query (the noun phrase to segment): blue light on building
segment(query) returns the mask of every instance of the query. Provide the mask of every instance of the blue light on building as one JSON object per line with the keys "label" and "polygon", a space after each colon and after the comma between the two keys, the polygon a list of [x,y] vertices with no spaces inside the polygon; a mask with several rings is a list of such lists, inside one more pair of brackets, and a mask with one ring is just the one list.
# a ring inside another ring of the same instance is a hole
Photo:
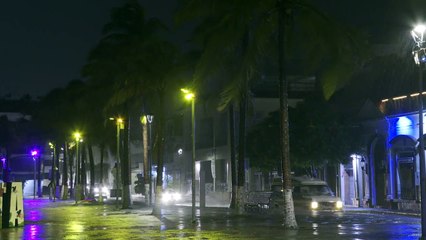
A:
{"label": "blue light on building", "polygon": [[401,116],[403,117],[398,117],[398,119],[396,123],[396,135],[405,135],[412,136],[414,133],[414,125],[412,119],[406,116]]}

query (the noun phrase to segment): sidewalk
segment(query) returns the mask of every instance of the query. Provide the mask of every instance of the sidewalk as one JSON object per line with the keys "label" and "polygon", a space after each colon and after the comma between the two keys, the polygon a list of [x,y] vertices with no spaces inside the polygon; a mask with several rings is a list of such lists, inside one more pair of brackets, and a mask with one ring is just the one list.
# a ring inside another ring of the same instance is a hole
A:
{"label": "sidewalk", "polygon": [[421,217],[421,213],[419,212],[407,211],[397,210],[382,208],[369,208],[353,206],[345,206],[345,211],[359,212],[374,213],[392,214],[409,216],[416,217]]}

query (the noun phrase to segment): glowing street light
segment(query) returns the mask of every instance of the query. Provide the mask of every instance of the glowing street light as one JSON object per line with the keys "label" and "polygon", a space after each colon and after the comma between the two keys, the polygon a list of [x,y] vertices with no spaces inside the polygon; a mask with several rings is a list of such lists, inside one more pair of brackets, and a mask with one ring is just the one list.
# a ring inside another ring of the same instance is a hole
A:
{"label": "glowing street light", "polygon": [[184,94],[184,98],[187,100],[191,100],[195,98],[195,94],[189,90],[184,88],[181,89],[181,90]]}
{"label": "glowing street light", "polygon": [[81,133],[77,131],[78,132],[74,132],[73,134],[74,138],[77,142],[81,140],[82,138],[82,137]]}
{"label": "glowing street light", "polygon": [[418,112],[419,118],[419,148],[420,174],[421,208],[421,220],[422,232],[421,239],[426,239],[426,169],[424,148],[423,117],[423,94],[422,96],[423,88],[423,72],[426,61],[426,53],[424,43],[425,43],[424,34],[426,30],[426,25],[417,25],[411,32],[415,45],[412,52],[414,59],[415,63],[419,66],[419,80],[418,78],[419,86],[418,104],[419,106]]}
{"label": "glowing street light", "polygon": [[184,97],[187,101],[191,101],[191,120],[192,140],[192,168],[191,177],[192,181],[191,185],[192,191],[192,221],[195,222],[195,200],[196,202],[195,193],[195,94],[191,91],[187,89],[183,88],[180,90],[184,93]]}
{"label": "glowing street light", "polygon": [[38,154],[38,150],[32,150],[31,152],[31,156],[34,157],[36,157]]}

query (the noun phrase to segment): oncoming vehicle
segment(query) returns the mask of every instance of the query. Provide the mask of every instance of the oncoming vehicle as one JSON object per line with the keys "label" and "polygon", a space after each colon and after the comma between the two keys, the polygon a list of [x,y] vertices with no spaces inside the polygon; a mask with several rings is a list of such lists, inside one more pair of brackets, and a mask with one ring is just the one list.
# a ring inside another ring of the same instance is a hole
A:
{"label": "oncoming vehicle", "polygon": [[170,189],[167,189],[169,190],[165,190],[162,194],[162,196],[161,200],[163,204],[174,204],[182,200],[182,195],[174,190]]}
{"label": "oncoming vehicle", "polygon": [[108,196],[109,192],[108,187],[104,186],[96,186],[94,189],[94,197],[97,198],[101,196],[105,199],[109,197]]}
{"label": "oncoming vehicle", "polygon": [[[328,210],[339,211],[343,210],[343,203],[340,198],[336,197],[325,181],[317,179],[306,177],[292,177],[293,190],[293,194],[294,206],[299,210],[304,210],[308,209],[313,210]],[[277,187],[273,187],[273,192],[270,199],[270,207],[283,207],[283,201],[282,192],[277,191]]]}

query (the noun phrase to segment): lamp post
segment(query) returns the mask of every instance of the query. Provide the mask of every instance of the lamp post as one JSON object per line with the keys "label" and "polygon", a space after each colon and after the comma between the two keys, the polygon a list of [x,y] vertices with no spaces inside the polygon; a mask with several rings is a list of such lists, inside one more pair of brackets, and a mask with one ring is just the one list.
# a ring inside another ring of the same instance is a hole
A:
{"label": "lamp post", "polygon": [[424,35],[426,28],[424,25],[418,25],[410,32],[413,38],[415,43],[412,53],[414,58],[415,63],[419,66],[419,96],[418,101],[419,107],[418,111],[419,119],[419,149],[420,171],[421,211],[421,220],[422,232],[421,239],[426,239],[426,180],[425,157],[424,150],[423,127],[423,98],[422,94],[423,90],[423,68],[426,61],[426,53],[424,43]]}
{"label": "lamp post", "polygon": [[189,101],[191,101],[191,122],[192,142],[192,168],[191,177],[192,181],[191,185],[192,191],[192,221],[195,222],[195,200],[196,202],[195,193],[195,94],[191,91],[187,89],[181,89],[181,90],[184,94],[184,98]]}
{"label": "lamp post", "polygon": [[49,190],[49,198],[52,198],[54,202],[56,197],[55,195],[56,189],[56,167],[57,169],[56,162],[56,151],[55,146],[52,142],[48,142],[49,146],[53,153],[52,158],[53,161],[52,162],[51,179],[52,182],[51,182]]}
{"label": "lamp post", "polygon": [[116,208],[118,208],[118,202],[119,184],[119,173],[120,155],[120,129],[123,129],[124,127],[124,120],[120,117],[116,118],[110,118],[110,120],[115,120],[116,122],[116,138],[117,144],[116,142],[117,159],[115,167],[116,171],[116,187],[115,191],[116,199]]}
{"label": "lamp post", "polygon": [[76,176],[75,183],[76,181],[75,190],[74,189],[75,193],[74,195],[76,205],[77,203],[77,201],[80,200],[82,192],[80,188],[81,181],[80,176],[81,175],[80,168],[80,162],[79,143],[82,139],[81,137],[81,133],[77,131],[78,132],[74,132],[73,136],[76,142],[76,156],[77,160],[76,169]]}
{"label": "lamp post", "polygon": [[32,150],[31,151],[31,155],[33,159],[34,164],[34,168],[33,172],[34,176],[33,193],[33,199],[35,199],[36,193],[36,158],[38,154],[38,150],[34,149]]}
{"label": "lamp post", "polygon": [[148,156],[148,163],[149,169],[148,173],[149,179],[149,204],[151,207],[152,203],[152,190],[153,192],[152,185],[152,144],[152,124],[154,116],[152,115],[147,115],[147,119],[149,128],[149,140],[148,142],[149,146],[148,151],[149,149]]}

